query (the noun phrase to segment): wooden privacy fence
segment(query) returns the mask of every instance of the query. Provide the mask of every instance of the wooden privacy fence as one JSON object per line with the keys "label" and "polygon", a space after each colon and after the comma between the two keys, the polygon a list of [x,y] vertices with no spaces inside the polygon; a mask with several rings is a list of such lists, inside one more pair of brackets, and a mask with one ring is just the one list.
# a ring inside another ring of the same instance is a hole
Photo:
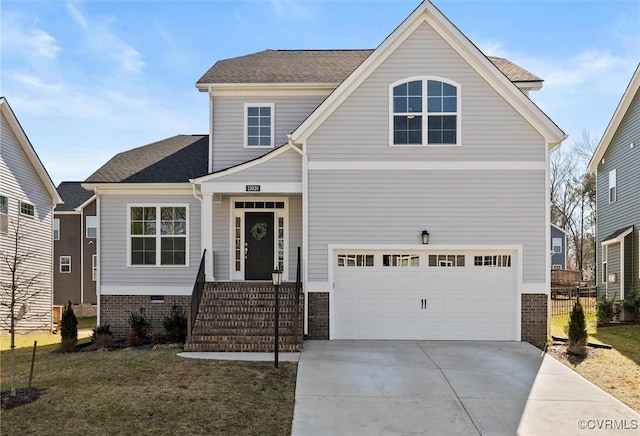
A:
{"label": "wooden privacy fence", "polygon": [[579,288],[559,289],[553,289],[551,293],[551,311],[552,317],[568,317],[577,299],[580,298],[580,302],[586,315],[595,315],[597,303],[595,287],[583,287]]}

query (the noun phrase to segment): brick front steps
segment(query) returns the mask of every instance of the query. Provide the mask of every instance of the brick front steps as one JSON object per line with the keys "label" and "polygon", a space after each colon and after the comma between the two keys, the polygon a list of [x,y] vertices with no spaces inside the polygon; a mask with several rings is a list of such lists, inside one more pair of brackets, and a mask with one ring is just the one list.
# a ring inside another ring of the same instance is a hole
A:
{"label": "brick front steps", "polygon": [[[191,337],[185,346],[185,351],[212,352],[274,352],[274,322],[275,306],[273,285],[269,282],[215,282],[206,284]],[[303,319],[303,296],[301,292],[298,310],[298,335],[295,334],[295,283],[284,283],[280,288],[279,352],[299,351],[302,343]]]}

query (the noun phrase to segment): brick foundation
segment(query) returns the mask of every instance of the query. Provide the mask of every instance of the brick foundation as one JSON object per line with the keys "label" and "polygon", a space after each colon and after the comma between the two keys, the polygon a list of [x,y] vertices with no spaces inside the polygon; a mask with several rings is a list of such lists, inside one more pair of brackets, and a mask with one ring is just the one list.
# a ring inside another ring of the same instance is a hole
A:
{"label": "brick foundation", "polygon": [[544,347],[547,341],[548,324],[548,296],[545,294],[522,294],[521,299],[521,340],[528,342],[540,348]]}
{"label": "brick foundation", "polygon": [[306,293],[309,303],[308,310],[308,339],[313,340],[329,340],[329,293],[322,292],[322,293],[313,292],[313,293]]}
{"label": "brick foundation", "polygon": [[164,316],[169,314],[174,303],[184,308],[186,312],[190,297],[188,296],[164,296],[164,302],[151,302],[151,296],[129,295],[102,295],[100,305],[100,325],[110,325],[110,329],[114,336],[114,339],[124,339],[129,331],[128,317],[131,312],[137,312],[140,308],[144,308],[146,315],[150,318],[152,326],[152,331],[165,332],[162,323]]}

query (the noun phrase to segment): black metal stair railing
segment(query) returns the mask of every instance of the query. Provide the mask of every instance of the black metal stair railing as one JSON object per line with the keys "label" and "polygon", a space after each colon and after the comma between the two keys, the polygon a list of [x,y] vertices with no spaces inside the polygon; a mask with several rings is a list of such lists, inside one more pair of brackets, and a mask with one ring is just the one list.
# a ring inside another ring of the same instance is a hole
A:
{"label": "black metal stair railing", "polygon": [[195,321],[199,308],[204,288],[205,280],[205,266],[206,248],[203,252],[197,275],[194,285],[188,309],[188,315],[187,319],[188,323],[187,330],[187,340],[190,342]]}

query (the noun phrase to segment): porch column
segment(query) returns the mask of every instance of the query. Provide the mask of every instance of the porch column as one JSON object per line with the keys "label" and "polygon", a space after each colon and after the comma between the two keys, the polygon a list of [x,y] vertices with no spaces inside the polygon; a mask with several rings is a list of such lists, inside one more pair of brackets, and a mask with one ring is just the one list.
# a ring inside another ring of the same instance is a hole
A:
{"label": "porch column", "polygon": [[207,281],[215,281],[214,272],[213,233],[213,193],[203,192],[202,195],[203,196],[201,204],[201,249],[206,250],[205,261],[205,275]]}

